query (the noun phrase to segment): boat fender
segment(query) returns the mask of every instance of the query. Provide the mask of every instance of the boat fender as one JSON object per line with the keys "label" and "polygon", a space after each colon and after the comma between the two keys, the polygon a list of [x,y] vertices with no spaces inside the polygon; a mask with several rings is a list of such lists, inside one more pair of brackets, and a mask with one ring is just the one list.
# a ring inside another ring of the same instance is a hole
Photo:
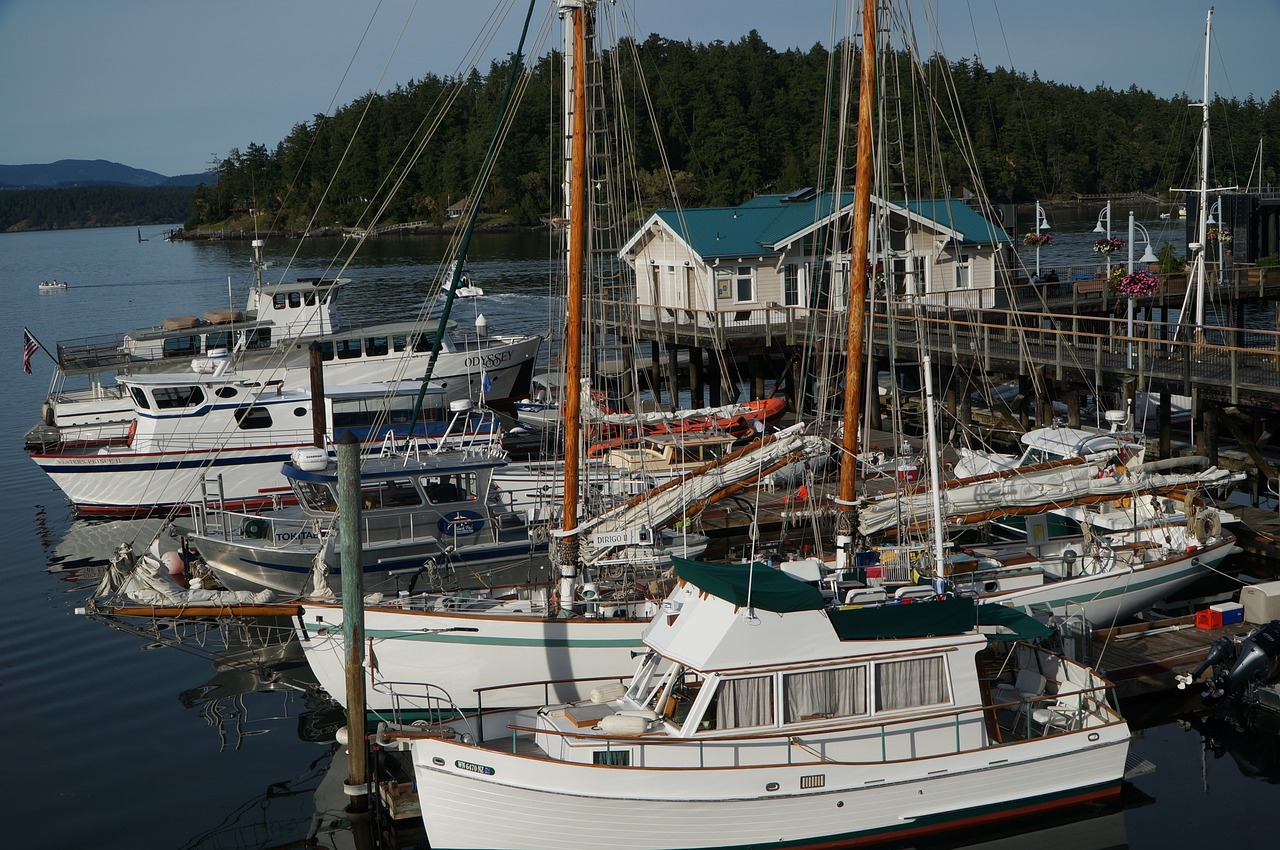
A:
{"label": "boat fender", "polygon": [[642,735],[649,729],[650,721],[644,717],[629,715],[613,714],[602,718],[599,722],[599,728],[605,735],[623,737],[637,737]]}
{"label": "boat fender", "polygon": [[53,404],[46,402],[41,407],[41,418],[44,424],[51,426],[56,425],[56,416]]}
{"label": "boat fender", "polygon": [[622,698],[626,692],[626,686],[619,682],[611,682],[594,688],[590,691],[589,698],[593,704],[601,704],[615,701]]}
{"label": "boat fender", "polygon": [[241,532],[244,537],[250,539],[266,539],[268,535],[270,526],[268,520],[259,517],[246,519],[242,527]]}
{"label": "boat fender", "polygon": [[126,444],[131,447],[133,446],[137,430],[137,419],[135,418],[130,423],[126,439]]}

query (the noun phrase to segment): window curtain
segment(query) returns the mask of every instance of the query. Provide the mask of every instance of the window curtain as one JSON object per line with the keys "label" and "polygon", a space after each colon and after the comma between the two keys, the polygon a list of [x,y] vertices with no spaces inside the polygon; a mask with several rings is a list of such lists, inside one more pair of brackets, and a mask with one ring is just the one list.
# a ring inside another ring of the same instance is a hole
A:
{"label": "window curtain", "polygon": [[773,724],[773,681],[771,676],[721,681],[716,702],[716,728],[721,729],[768,725]]}
{"label": "window curtain", "polygon": [[940,656],[876,664],[876,707],[878,711],[898,710],[945,703],[949,700],[944,661]]}
{"label": "window curtain", "polygon": [[790,723],[817,717],[842,717],[866,714],[866,667],[849,667],[845,668],[784,675],[785,722]]}

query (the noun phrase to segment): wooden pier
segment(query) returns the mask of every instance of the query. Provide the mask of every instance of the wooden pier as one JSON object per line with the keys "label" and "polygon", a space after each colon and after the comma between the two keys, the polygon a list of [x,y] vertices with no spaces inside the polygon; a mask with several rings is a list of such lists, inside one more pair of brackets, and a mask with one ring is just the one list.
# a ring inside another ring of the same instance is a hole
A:
{"label": "wooden pier", "polygon": [[[1009,427],[1022,430],[1054,420],[1054,402],[1065,406],[1067,425],[1079,425],[1084,402],[1103,399],[1108,407],[1122,407],[1144,392],[1160,400],[1150,455],[1170,458],[1178,441],[1214,463],[1233,446],[1244,454],[1239,467],[1250,475],[1255,493],[1274,491],[1280,481],[1280,464],[1269,456],[1270,421],[1280,417],[1280,331],[1246,327],[1246,308],[1272,326],[1280,301],[1280,268],[1239,268],[1214,286],[1213,298],[1232,323],[1194,328],[1158,319],[1181,306],[1186,282],[1173,280],[1154,296],[1134,299],[1135,317],[1129,321],[1127,300],[1071,282],[1046,287],[1021,287],[1006,307],[975,309],[942,303],[875,305],[869,312],[868,354],[882,371],[920,381],[919,367],[928,351],[943,407],[942,428],[956,427],[982,435],[971,394],[1007,381],[1020,382]],[[688,387],[693,406],[723,404],[721,357],[733,361],[750,379],[754,397],[763,397],[766,381],[773,380],[795,410],[813,409],[814,357],[840,361],[846,320],[844,310],[778,306],[704,311],[619,300],[604,300],[594,320],[597,330],[614,338],[648,340],[649,349],[623,349],[622,373],[631,373],[645,356],[653,368],[641,374],[660,403],[673,407],[677,388]],[[1173,397],[1190,399],[1194,414],[1189,423],[1174,423]],[[879,427],[876,397],[867,412],[873,427]]]}

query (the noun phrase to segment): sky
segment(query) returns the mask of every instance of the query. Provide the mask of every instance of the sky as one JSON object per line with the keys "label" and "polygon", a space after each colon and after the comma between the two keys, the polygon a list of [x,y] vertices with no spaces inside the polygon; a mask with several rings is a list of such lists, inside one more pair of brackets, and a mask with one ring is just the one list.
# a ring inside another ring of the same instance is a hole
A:
{"label": "sky", "polygon": [[[522,0],[230,0],[204,4],[166,0],[0,0],[0,164],[48,163],[61,159],[104,159],[170,176],[203,171],[233,150],[256,142],[272,148],[296,126],[371,91],[385,91],[428,74],[453,75],[477,61],[483,73],[492,58],[513,51],[528,3]],[[1057,83],[1124,90],[1133,85],[1164,97],[1202,92],[1206,3],[1187,0],[1074,0],[1068,2],[973,0],[933,0],[912,4],[922,52],[940,52],[950,60],[977,57],[988,67],[1005,67]],[[632,34],[695,42],[734,41],[753,29],[778,50],[831,43],[833,8],[845,9],[845,0],[618,0]],[[1267,99],[1280,90],[1280,65],[1272,58],[1280,31],[1280,0],[1237,0],[1214,12],[1210,70],[1211,92],[1226,97]],[[538,0],[531,31],[540,32],[553,0]],[[488,42],[476,38],[495,14],[505,21]]]}

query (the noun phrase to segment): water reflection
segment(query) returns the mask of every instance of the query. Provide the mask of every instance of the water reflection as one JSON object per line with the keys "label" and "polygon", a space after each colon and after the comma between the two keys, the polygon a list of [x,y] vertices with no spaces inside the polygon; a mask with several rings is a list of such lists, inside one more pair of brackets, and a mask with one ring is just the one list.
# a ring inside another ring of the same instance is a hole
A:
{"label": "water reflection", "polygon": [[1280,714],[1256,706],[1243,707],[1233,703],[1216,708],[1208,713],[1180,718],[1179,723],[1182,727],[1199,733],[1206,754],[1216,760],[1230,757],[1242,776],[1271,784],[1280,784]]}

